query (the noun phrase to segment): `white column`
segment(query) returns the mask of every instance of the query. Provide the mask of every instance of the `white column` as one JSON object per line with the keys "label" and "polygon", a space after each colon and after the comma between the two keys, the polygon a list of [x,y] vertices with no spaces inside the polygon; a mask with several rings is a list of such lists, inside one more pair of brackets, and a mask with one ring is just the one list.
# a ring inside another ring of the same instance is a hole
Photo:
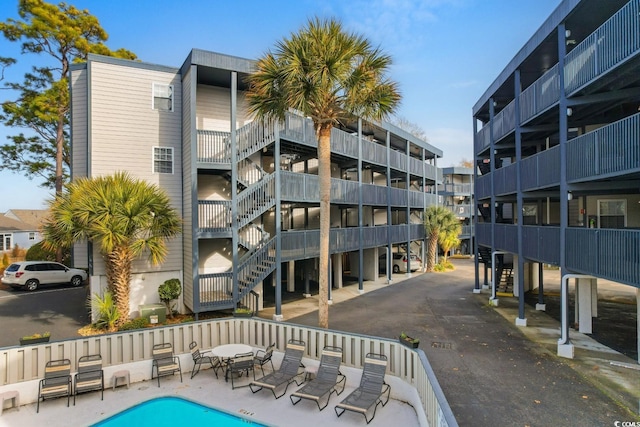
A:
{"label": "white column", "polygon": [[288,264],[287,285],[287,291],[290,292],[294,292],[295,290],[295,261],[289,261]]}
{"label": "white column", "polygon": [[587,278],[576,278],[576,312],[578,315],[579,332],[587,334],[592,334],[592,287],[593,279]]}
{"label": "white column", "polygon": [[366,281],[377,281],[379,273],[379,259],[377,255],[379,253],[375,247],[370,249],[363,249],[363,279]]}
{"label": "white column", "polygon": [[[519,293],[518,278],[520,274],[524,274],[524,272],[520,272],[518,268],[518,255],[514,254],[513,257],[513,281],[512,288],[514,297],[519,297]],[[526,281],[526,274],[524,277]]]}

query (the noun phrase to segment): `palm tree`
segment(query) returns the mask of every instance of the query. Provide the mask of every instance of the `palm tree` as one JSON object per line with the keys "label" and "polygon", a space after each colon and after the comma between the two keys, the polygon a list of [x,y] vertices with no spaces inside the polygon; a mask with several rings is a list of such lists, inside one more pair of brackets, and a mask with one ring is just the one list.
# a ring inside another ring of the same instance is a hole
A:
{"label": "palm tree", "polygon": [[44,226],[44,243],[47,248],[69,247],[75,242],[87,240],[98,246],[104,257],[108,287],[114,299],[119,315],[116,326],[120,326],[129,319],[129,294],[132,265],[133,260],[147,251],[151,261],[155,264],[161,263],[167,253],[166,240],[181,232],[181,221],[176,211],[172,208],[168,196],[155,185],[133,178],[125,172],[119,172],[113,175],[91,178],[81,178],[67,185],[65,191],[49,202],[50,215]]}
{"label": "palm tree", "polygon": [[428,240],[426,272],[432,272],[434,268],[438,243],[441,236],[458,235],[460,231],[460,223],[450,210],[441,206],[430,206],[425,211],[425,217],[424,222],[425,230]]}
{"label": "palm tree", "polygon": [[447,263],[447,257],[450,250],[459,246],[460,242],[459,235],[461,230],[461,226],[458,222],[458,227],[453,227],[445,232],[440,232],[438,237],[438,241],[443,252],[443,263]]}
{"label": "palm tree", "polygon": [[274,52],[267,52],[257,63],[257,71],[249,78],[250,88],[247,94],[250,109],[258,119],[284,119],[285,113],[291,109],[295,110],[312,119],[318,143],[318,172],[320,191],[320,237],[319,288],[319,327],[328,328],[328,264],[329,256],[331,159],[330,142],[331,128],[342,120],[351,119],[355,116],[370,120],[380,120],[394,111],[401,99],[397,84],[387,79],[386,74],[391,64],[391,58],[372,46],[369,41],[359,35],[345,32],[340,22],[333,19],[322,20],[316,18],[310,20],[299,32],[277,43]]}

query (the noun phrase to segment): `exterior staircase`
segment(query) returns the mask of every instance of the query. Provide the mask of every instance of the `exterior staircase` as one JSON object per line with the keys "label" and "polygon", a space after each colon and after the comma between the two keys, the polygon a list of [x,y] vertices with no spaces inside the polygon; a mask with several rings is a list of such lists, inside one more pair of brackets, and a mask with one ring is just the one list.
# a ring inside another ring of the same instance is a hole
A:
{"label": "exterior staircase", "polygon": [[[237,196],[236,218],[229,218],[230,222],[223,220],[223,224],[238,228],[238,245],[235,249],[240,255],[238,265],[234,266],[236,271],[237,282],[233,283],[233,271],[200,275],[200,300],[202,311],[207,311],[243,307],[251,307],[255,311],[258,294],[252,290],[276,269],[276,239],[265,231],[258,220],[260,216],[275,206],[275,175],[268,173],[248,157],[275,142],[275,126],[271,123],[252,122],[236,131],[237,138],[237,167],[238,173],[237,182],[231,184],[236,186]],[[224,207],[231,211],[231,202],[225,202]],[[211,209],[206,204],[202,206]],[[206,229],[214,229],[210,226]]]}

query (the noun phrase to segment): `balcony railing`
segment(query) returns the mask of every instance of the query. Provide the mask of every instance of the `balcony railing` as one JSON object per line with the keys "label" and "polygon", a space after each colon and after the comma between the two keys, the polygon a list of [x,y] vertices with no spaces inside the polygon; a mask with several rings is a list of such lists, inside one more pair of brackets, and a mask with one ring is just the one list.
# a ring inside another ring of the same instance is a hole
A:
{"label": "balcony railing", "polygon": [[511,164],[493,171],[492,174],[495,174],[494,188],[496,196],[497,195],[511,194],[517,192],[517,164]]}
{"label": "balcony railing", "polygon": [[517,225],[509,224],[495,224],[495,249],[500,250],[509,251],[507,252],[517,253],[518,249]]}
{"label": "balcony railing", "polygon": [[494,140],[498,141],[505,136],[511,132],[515,129],[515,101],[512,101],[506,106],[495,116],[493,129],[494,135]]}
{"label": "balcony railing", "polygon": [[560,228],[556,226],[523,226],[523,256],[528,259],[544,263],[556,265],[560,265]]}
{"label": "balcony railing", "polygon": [[558,63],[546,72],[537,80],[523,91],[520,96],[520,117],[521,123],[525,123],[529,120],[558,102],[560,95],[560,85],[558,69]]}
{"label": "balcony railing", "polygon": [[635,286],[640,282],[640,230],[616,229],[603,229],[569,228],[566,231],[566,265],[568,269],[585,274],[590,274],[610,280]]}
{"label": "balcony railing", "polygon": [[490,127],[491,129],[490,123],[486,123],[477,133],[474,140],[475,153],[478,154],[480,153],[490,146]]}
{"label": "balcony railing", "polygon": [[469,183],[463,184],[459,184],[448,183],[444,184],[438,184],[438,191],[440,194],[447,195],[451,194],[456,195],[471,195],[473,188],[473,184]]}
{"label": "balcony railing", "polygon": [[636,37],[640,32],[640,22],[638,18],[640,11],[640,0],[631,0],[627,4],[571,51],[565,58],[564,78],[565,82],[565,91],[568,96],[599,76],[609,71],[640,52],[640,37]]}
{"label": "balcony railing", "polygon": [[[362,240],[360,240],[360,227],[334,228],[330,229],[330,253],[348,252],[358,250],[361,245],[363,249],[385,246],[389,243],[389,237],[392,244],[406,243],[408,239],[412,240],[420,240],[425,238],[424,226],[420,224],[402,224],[389,226],[383,225],[362,227]],[[320,236],[319,230],[289,230],[281,234],[281,258],[282,262],[293,260],[318,257]]]}
{"label": "balcony railing", "polygon": [[198,228],[203,231],[221,231],[229,228],[232,224],[231,206],[231,201],[219,200],[215,200],[211,201],[207,200],[198,200]]}
{"label": "balcony railing", "polygon": [[228,132],[213,131],[207,130],[197,130],[197,161],[205,163],[216,163],[229,164],[231,161],[231,148],[230,133]]}
{"label": "balcony railing", "polygon": [[[38,384],[47,361],[70,358],[73,372],[77,371],[77,360],[83,356],[100,353],[105,368],[123,366],[132,370],[137,362],[145,362],[151,366],[153,344],[171,342],[175,354],[183,360],[182,366],[187,366],[186,360],[191,360],[189,345],[195,339],[202,349],[231,343],[249,345],[255,348],[264,348],[272,343],[276,343],[276,351],[284,352],[287,342],[292,339],[303,340],[306,344],[304,357],[317,360],[321,349],[329,342],[343,349],[342,365],[362,370],[366,353],[374,350],[388,357],[387,374],[399,378],[416,389],[417,397],[414,407],[426,420],[428,425],[457,426],[456,421],[426,356],[422,350],[412,350],[394,340],[324,329],[313,328],[285,322],[275,322],[256,318],[248,319],[223,318],[219,319],[93,336],[54,342],[39,345],[4,348],[0,350],[3,367],[0,371],[0,385],[18,385],[28,391],[26,404],[37,395]],[[150,380],[151,369],[136,370],[135,380]]]}
{"label": "balcony railing", "polygon": [[567,149],[567,182],[578,182],[582,180],[591,180],[595,177],[601,177],[624,174],[636,173],[640,171],[640,152],[638,148],[638,142],[640,138],[640,113],[631,116],[575,138],[568,142]]}
{"label": "balcony railing", "polygon": [[522,186],[524,191],[533,190],[546,187],[559,185],[560,181],[560,153],[559,146],[555,146],[550,149],[541,152],[522,160],[521,165],[521,169]]}

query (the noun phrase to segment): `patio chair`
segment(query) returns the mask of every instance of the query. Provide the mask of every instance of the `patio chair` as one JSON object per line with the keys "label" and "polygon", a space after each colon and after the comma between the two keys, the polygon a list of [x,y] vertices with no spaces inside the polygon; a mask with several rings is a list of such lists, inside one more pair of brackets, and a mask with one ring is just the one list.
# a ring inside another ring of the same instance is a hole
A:
{"label": "patio chair", "polygon": [[[352,392],[334,408],[338,417],[339,417],[347,410],[363,414],[368,425],[375,416],[376,409],[379,404],[385,406],[389,399],[390,393],[390,386],[384,382],[384,378],[387,365],[387,357],[380,354],[369,353],[365,357],[365,362],[359,387]],[[372,411],[370,418],[366,415]],[[386,393],[386,399],[382,399]]]}
{"label": "patio chair", "polygon": [[[277,370],[261,378],[250,383],[249,387],[254,394],[264,388],[271,390],[276,400],[285,394],[289,384],[295,381],[297,385],[301,385],[295,378],[304,373],[299,369],[304,367],[301,362],[306,346],[305,341],[294,340],[290,340],[287,344],[284,357],[280,366]],[[276,390],[284,385],[284,389],[281,394],[277,394]]]}
{"label": "patio chair", "polygon": [[207,363],[211,365],[217,379],[218,377],[217,370],[222,368],[221,362],[218,357],[214,356],[206,355],[210,351],[200,351],[198,344],[194,340],[189,346],[193,360],[194,364],[191,375],[191,379],[199,372],[200,368],[203,363]]}
{"label": "patio chair", "polygon": [[153,361],[152,362],[152,381],[154,378],[154,370],[158,379],[158,388],[160,385],[160,377],[163,376],[172,375],[176,372],[180,372],[180,378],[182,383],[182,376],[180,362],[179,358],[173,354],[173,349],[171,343],[155,344],[152,350]]}
{"label": "patio chair", "polygon": [[101,400],[103,400],[104,390],[104,375],[102,367],[102,360],[101,355],[90,355],[80,357],[78,364],[78,371],[74,377],[74,405],[75,405],[77,393],[100,390],[101,392]]}
{"label": "patio chair", "polygon": [[[316,377],[301,388],[294,392],[290,397],[291,401],[295,405],[303,399],[313,400],[318,406],[319,410],[323,409],[328,405],[331,394],[335,392],[338,396],[343,392],[346,384],[346,377],[340,373],[340,368],[342,357],[342,349],[338,347],[327,346],[323,349],[320,363]],[[321,403],[326,397],[326,402]],[[337,389],[341,385],[340,391]]]}
{"label": "patio chair", "polygon": [[[229,360],[225,373],[225,380],[230,376],[232,384],[232,389],[235,389],[234,378],[236,375],[239,377],[246,372],[247,378],[250,370],[253,374],[253,378],[255,381],[255,370],[254,357],[253,352],[249,352],[245,353],[238,354]],[[249,386],[248,385],[242,386],[244,387]]]}
{"label": "patio chair", "polygon": [[263,376],[265,375],[264,373],[263,366],[268,363],[271,363],[272,368],[272,372],[275,370],[272,359],[272,355],[275,348],[275,342],[266,348],[266,350],[258,350],[255,355],[254,360],[255,364],[260,366]]}
{"label": "patio chair", "polygon": [[72,390],[71,363],[69,359],[63,359],[59,360],[53,360],[46,363],[45,367],[44,378],[40,380],[38,393],[37,410],[38,414],[39,408],[40,399],[59,397],[67,396],[67,406],[69,406],[69,402]]}

